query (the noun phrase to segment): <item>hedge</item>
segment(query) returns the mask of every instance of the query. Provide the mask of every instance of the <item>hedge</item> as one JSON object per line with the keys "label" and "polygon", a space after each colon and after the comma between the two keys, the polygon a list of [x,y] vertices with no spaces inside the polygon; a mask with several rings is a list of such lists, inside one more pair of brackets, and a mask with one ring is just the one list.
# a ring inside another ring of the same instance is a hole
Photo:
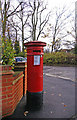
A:
{"label": "hedge", "polygon": [[43,62],[43,64],[48,65],[56,65],[54,64],[58,65],[60,64],[69,65],[76,65],[76,63],[75,54],[62,52],[55,52],[51,53],[44,53]]}

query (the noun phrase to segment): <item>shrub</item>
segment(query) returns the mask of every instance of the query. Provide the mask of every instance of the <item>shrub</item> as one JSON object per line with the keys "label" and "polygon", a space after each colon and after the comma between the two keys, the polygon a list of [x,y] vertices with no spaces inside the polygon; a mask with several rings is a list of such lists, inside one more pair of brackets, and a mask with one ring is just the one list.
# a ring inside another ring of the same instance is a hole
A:
{"label": "shrub", "polygon": [[26,57],[28,55],[26,53],[20,52],[17,54],[15,54],[15,57]]}
{"label": "shrub", "polygon": [[55,65],[60,64],[67,64],[65,65],[69,64],[74,65],[76,64],[75,57],[75,55],[71,53],[59,52],[55,52],[51,53],[45,53],[43,59],[43,63],[46,65],[52,65],[57,64]]}
{"label": "shrub", "polygon": [[[1,64],[5,65],[9,65],[13,66],[14,59],[14,55],[15,51],[13,48],[11,41],[11,39],[9,42],[8,38],[6,38],[6,42],[3,41],[3,37],[2,39],[2,47],[1,45],[2,49],[2,57],[3,63]],[[6,45],[6,46],[5,47],[5,45]]]}

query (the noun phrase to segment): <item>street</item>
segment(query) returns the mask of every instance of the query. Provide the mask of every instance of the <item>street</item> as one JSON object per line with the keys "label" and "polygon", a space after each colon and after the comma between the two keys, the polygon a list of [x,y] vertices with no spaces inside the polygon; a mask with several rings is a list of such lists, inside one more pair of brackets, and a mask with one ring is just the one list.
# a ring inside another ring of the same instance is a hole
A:
{"label": "street", "polygon": [[[44,103],[47,107],[49,111],[49,116],[52,118],[69,118],[75,114],[75,82],[72,81],[75,81],[75,68],[73,67],[58,67],[48,66],[44,66],[43,75],[44,73],[44,92],[45,90],[44,94],[45,92],[44,97],[44,101],[45,99]],[[50,112],[52,113],[50,116]]]}
{"label": "street", "polygon": [[55,77],[62,78],[68,80],[75,81],[75,67],[63,67],[55,66],[57,67],[53,66],[44,66],[43,69],[43,74],[45,74],[47,76]]}
{"label": "street", "polygon": [[[26,118],[24,119],[29,118],[71,118],[74,114],[75,116],[75,81],[74,83],[75,79],[75,68],[73,67],[58,67],[48,66],[44,66],[43,69],[43,88],[44,92],[43,97],[43,105],[41,109],[39,110],[33,111],[29,110],[25,107],[26,105],[26,96],[22,98],[22,99],[18,105],[13,115],[12,115],[7,118]],[[27,112],[27,113],[25,116],[24,113],[26,110]]]}

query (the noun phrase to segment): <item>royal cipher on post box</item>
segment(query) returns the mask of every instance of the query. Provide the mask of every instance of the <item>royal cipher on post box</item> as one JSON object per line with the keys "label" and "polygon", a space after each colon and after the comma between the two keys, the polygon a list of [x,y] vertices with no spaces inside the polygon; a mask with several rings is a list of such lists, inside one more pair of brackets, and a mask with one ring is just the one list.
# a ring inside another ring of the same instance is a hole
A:
{"label": "royal cipher on post box", "polygon": [[27,104],[29,107],[33,107],[31,106],[35,107],[37,106],[40,107],[42,105],[43,101],[43,53],[44,55],[43,51],[43,47],[47,45],[46,44],[45,42],[37,41],[33,41],[25,43],[25,47],[27,47]]}

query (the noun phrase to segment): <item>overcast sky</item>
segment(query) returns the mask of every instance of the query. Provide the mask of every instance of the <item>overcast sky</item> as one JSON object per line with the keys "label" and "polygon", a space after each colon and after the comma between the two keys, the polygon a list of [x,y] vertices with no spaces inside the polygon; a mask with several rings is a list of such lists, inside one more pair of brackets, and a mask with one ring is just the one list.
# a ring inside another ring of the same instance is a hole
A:
{"label": "overcast sky", "polygon": [[48,3],[49,8],[56,6],[60,6],[60,7],[64,5],[69,6],[71,5],[71,7],[74,7],[74,2],[75,4],[76,0],[46,0]]}
{"label": "overcast sky", "polygon": [[[60,7],[64,5],[68,6],[72,5],[70,6],[74,8],[76,6],[74,4],[77,0],[43,0],[47,2],[48,2],[49,9],[51,9],[53,7],[59,7],[60,5]],[[16,3],[17,0],[11,0],[13,4],[15,4],[16,6],[17,1]]]}

